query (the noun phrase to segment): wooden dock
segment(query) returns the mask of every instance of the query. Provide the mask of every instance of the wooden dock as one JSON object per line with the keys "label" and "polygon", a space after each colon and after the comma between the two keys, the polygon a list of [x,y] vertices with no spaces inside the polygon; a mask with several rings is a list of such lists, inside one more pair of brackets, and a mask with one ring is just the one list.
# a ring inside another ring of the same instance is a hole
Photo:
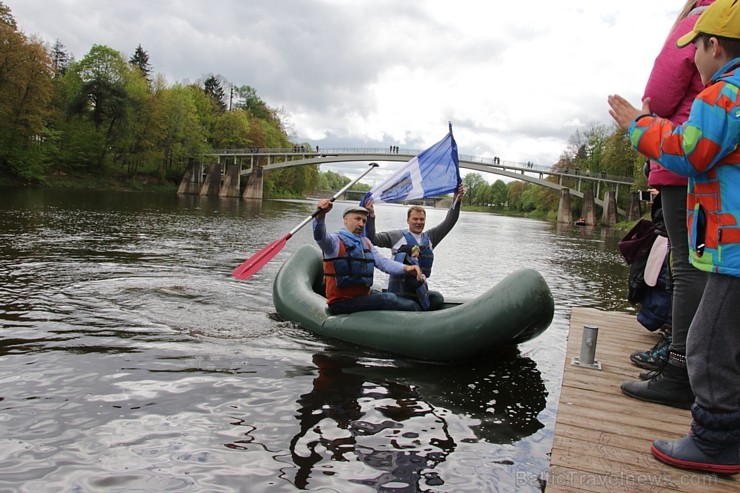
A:
{"label": "wooden dock", "polygon": [[[678,439],[688,433],[691,420],[690,411],[644,402],[625,396],[618,387],[623,381],[637,379],[640,369],[631,364],[629,356],[633,351],[649,349],[659,337],[641,326],[633,315],[577,307],[572,313],[552,452],[545,493],[608,492],[718,492],[737,493],[740,489],[740,477],[736,476],[719,476],[682,470],[665,465],[651,456],[650,447],[654,439]],[[601,370],[571,365],[572,358],[580,355],[584,324],[599,326],[595,356],[602,366]]]}

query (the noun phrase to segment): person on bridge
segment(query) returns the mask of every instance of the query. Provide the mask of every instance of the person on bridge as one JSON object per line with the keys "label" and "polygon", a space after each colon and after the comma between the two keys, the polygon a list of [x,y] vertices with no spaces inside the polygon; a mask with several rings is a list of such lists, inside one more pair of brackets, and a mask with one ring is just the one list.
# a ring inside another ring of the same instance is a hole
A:
{"label": "person on bridge", "polygon": [[627,133],[633,146],[646,157],[656,160],[665,168],[688,178],[687,223],[690,261],[695,268],[708,273],[708,280],[689,330],[686,347],[686,363],[695,401],[691,409],[693,419],[690,434],[675,441],[655,440],[650,450],[658,460],[676,467],[720,474],[740,474],[740,321],[735,311],[740,304],[740,196],[740,0],[716,0],[701,15],[692,30],[676,41],[677,47],[695,45],[695,62],[705,86],[695,99],[686,122],[680,125],[651,114],[649,97],[638,110],[619,95],[608,95],[609,113]]}
{"label": "person on bridge", "polygon": [[[385,232],[376,232],[375,223],[375,214],[373,200],[368,200],[365,204],[369,212],[365,234],[374,245],[380,247],[390,248],[396,261],[404,262],[411,250],[402,248],[406,245],[414,246],[418,245],[421,251],[418,262],[426,279],[430,277],[434,258],[433,250],[451,230],[458,220],[462,201],[465,191],[464,185],[460,184],[453,196],[452,204],[444,220],[438,225],[425,232],[426,212],[422,206],[411,206],[407,212],[408,230],[393,230]],[[416,290],[403,289],[407,284],[402,276],[390,275],[388,282],[388,291],[426,305],[425,301],[420,298]],[[444,296],[438,291],[426,290],[425,295],[428,299],[428,309],[433,310],[440,308],[444,303]]]}
{"label": "person on bridge", "polygon": [[[625,395],[641,400],[681,408],[689,409],[694,400],[686,366],[686,342],[690,326],[702,296],[706,282],[706,273],[692,267],[689,261],[686,201],[687,197],[687,178],[667,170],[654,160],[649,160],[648,184],[659,191],[664,223],[670,242],[672,291],[670,336],[661,340],[667,342],[667,348],[660,344],[647,351],[633,353],[631,359],[639,367],[656,371],[645,376],[652,377],[644,381],[629,381],[622,384],[621,389]],[[654,114],[680,125],[687,120],[692,103],[704,86],[694,60],[696,49],[693,45],[682,48],[676,47],[676,40],[693,29],[700,15],[715,0],[688,0],[679,14],[660,52],[656,58],[645,89],[643,99],[650,98],[650,107]]]}
{"label": "person on bridge", "polygon": [[328,199],[321,199],[316,206],[322,211],[313,219],[313,237],[323,252],[327,302],[329,312],[333,315],[375,310],[420,311],[420,306],[416,302],[396,295],[372,290],[374,269],[378,269],[392,276],[413,276],[417,281],[422,281],[422,272],[418,265],[408,265],[383,257],[363,234],[367,220],[368,210],[362,207],[354,206],[346,208],[343,214],[344,227],[337,233],[326,234],[325,216],[333,208],[333,202]]}

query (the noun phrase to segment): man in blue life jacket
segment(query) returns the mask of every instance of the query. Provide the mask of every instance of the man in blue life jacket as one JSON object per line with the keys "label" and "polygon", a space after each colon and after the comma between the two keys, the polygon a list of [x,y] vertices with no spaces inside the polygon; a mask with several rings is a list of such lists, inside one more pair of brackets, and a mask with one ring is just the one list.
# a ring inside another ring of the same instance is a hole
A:
{"label": "man in blue life jacket", "polygon": [[[464,185],[460,184],[453,196],[452,204],[444,220],[438,225],[425,232],[426,212],[422,206],[411,206],[407,213],[408,230],[393,230],[385,232],[375,232],[375,214],[373,200],[368,200],[365,205],[369,212],[365,233],[369,240],[376,246],[390,248],[396,261],[410,263],[409,258],[411,251],[408,247],[418,246],[420,250],[418,261],[425,278],[430,277],[434,258],[433,248],[439,244],[455,225],[459,217],[462,199],[465,192]],[[416,301],[421,305],[426,306],[428,301],[428,309],[433,310],[441,308],[444,303],[444,297],[440,292],[428,290],[425,281],[419,289],[411,289],[414,283],[402,276],[390,275],[388,282],[388,291]]]}
{"label": "man in blue life jacket", "polygon": [[414,301],[391,293],[372,290],[374,269],[376,268],[392,276],[396,276],[402,279],[407,276],[417,280],[423,279],[419,265],[408,265],[386,258],[363,236],[369,210],[362,207],[354,206],[346,208],[343,214],[344,227],[337,233],[326,234],[325,215],[333,208],[333,202],[324,198],[316,206],[322,211],[313,219],[313,237],[323,252],[327,302],[329,312],[334,315],[374,310],[420,311],[420,305]]}

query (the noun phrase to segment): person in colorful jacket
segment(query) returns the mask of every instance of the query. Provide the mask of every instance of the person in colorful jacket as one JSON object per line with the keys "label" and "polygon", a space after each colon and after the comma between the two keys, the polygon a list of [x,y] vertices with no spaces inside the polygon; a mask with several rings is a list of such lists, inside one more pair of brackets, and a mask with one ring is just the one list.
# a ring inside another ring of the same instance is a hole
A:
{"label": "person in colorful jacket", "polygon": [[740,0],[717,0],[701,14],[692,31],[678,39],[677,46],[682,47],[693,43],[696,48],[695,63],[706,86],[694,101],[687,121],[680,125],[650,114],[650,98],[644,100],[642,110],[637,109],[619,95],[608,96],[609,113],[621,127],[627,130],[633,147],[665,168],[688,178],[687,220],[690,261],[695,268],[709,273],[704,293],[689,330],[686,356],[690,382],[695,395],[690,434],[675,441],[655,440],[650,450],[658,460],[676,467],[720,474],[736,474],[740,472],[740,321],[735,312],[740,301]]}
{"label": "person in colorful jacket", "polygon": [[314,238],[323,253],[327,303],[329,312],[333,315],[374,310],[420,311],[420,307],[416,302],[396,295],[372,290],[374,269],[376,268],[390,275],[402,276],[411,275],[418,280],[422,280],[422,273],[418,265],[406,265],[383,257],[363,234],[367,220],[368,210],[362,207],[348,207],[343,214],[344,227],[337,233],[326,234],[325,216],[333,208],[333,202],[324,198],[316,206],[322,211],[314,217],[313,232]]}
{"label": "person in colorful jacket", "polygon": [[[642,400],[685,409],[690,409],[694,399],[685,362],[686,342],[690,325],[700,301],[706,282],[706,273],[692,267],[689,261],[686,220],[687,178],[662,167],[656,160],[650,160],[648,184],[659,191],[664,222],[670,242],[672,291],[671,298],[671,330],[667,346],[633,354],[630,359],[641,368],[657,368],[647,381],[627,381],[620,386],[624,394]],[[684,5],[669,33],[661,50],[656,58],[645,89],[643,100],[650,97],[650,109],[655,114],[679,125],[687,120],[692,103],[704,86],[694,60],[696,49],[692,44],[682,49],[675,45],[678,39],[692,30],[701,14],[715,0],[688,0]]]}
{"label": "person in colorful jacket", "polygon": [[[369,215],[365,234],[374,245],[379,247],[390,248],[394,259],[403,263],[408,254],[407,250],[402,248],[404,245],[419,246],[420,250],[418,262],[426,279],[431,276],[434,257],[433,249],[449,233],[456,223],[459,217],[462,200],[465,192],[464,185],[460,184],[453,196],[453,202],[444,220],[438,225],[425,232],[426,218],[426,210],[420,206],[411,206],[407,212],[408,230],[393,230],[385,232],[376,232],[374,204],[372,200],[368,200],[365,205],[369,211]],[[426,304],[426,300],[421,300],[415,291],[405,290],[403,277],[391,275],[388,281],[388,291],[417,301]],[[428,299],[430,310],[439,309],[444,303],[444,297],[439,291],[427,290],[424,294]]]}

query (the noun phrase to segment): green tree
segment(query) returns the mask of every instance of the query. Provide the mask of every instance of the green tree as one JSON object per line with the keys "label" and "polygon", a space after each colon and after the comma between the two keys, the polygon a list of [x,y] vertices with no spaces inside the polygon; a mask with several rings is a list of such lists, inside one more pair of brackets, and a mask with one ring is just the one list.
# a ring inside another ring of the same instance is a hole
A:
{"label": "green tree", "polygon": [[479,173],[468,173],[463,178],[463,182],[466,192],[463,198],[463,205],[478,205],[476,198],[480,193],[481,186],[482,187],[488,186],[485,180]]}
{"label": "green tree", "polygon": [[223,112],[216,116],[214,126],[213,134],[211,140],[216,148],[246,148],[252,146],[250,135],[250,123],[245,112]]}
{"label": "green tree", "polygon": [[63,75],[65,72],[68,66],[73,60],[72,56],[67,52],[65,47],[60,40],[57,39],[51,49],[51,55],[52,65],[55,76]]}
{"label": "green tree", "polygon": [[607,174],[617,176],[634,177],[636,181],[635,189],[643,188],[647,186],[647,180],[643,172],[643,166],[645,162],[645,157],[632,148],[625,130],[615,124],[612,131],[607,138],[604,149],[604,170]]}
{"label": "green tree", "polygon": [[535,190],[530,186],[526,186],[522,194],[521,199],[521,210],[524,212],[531,212],[537,210],[538,200]]}
{"label": "green tree", "polygon": [[523,205],[522,196],[526,188],[526,183],[519,181],[512,181],[508,186],[508,191],[507,198],[508,206],[510,210],[519,211],[523,211]]}
{"label": "green tree", "polygon": [[[69,105],[69,114],[82,120],[79,130],[90,139],[90,145],[97,151],[93,154],[88,154],[86,162],[88,167],[94,167],[100,170],[104,166],[106,157],[121,138],[125,137],[126,119],[129,115],[130,100],[126,88],[132,73],[131,69],[118,51],[103,45],[94,45],[83,59],[69,67],[68,72],[78,88]],[[92,123],[92,128],[85,124]]]}
{"label": "green tree", "polygon": [[606,125],[592,125],[586,132],[588,143],[586,160],[584,164],[584,169],[588,172],[596,173],[602,171],[604,167],[603,159],[604,155],[606,142],[610,132],[610,127]]}
{"label": "green tree", "polygon": [[483,183],[482,183],[474,187],[472,193],[473,205],[487,206],[492,203],[492,188],[484,179]]}
{"label": "green tree", "polygon": [[331,191],[339,190],[348,184],[351,180],[350,178],[330,170],[325,172],[320,172],[319,179],[317,186],[317,190],[333,190]]}
{"label": "green tree", "polygon": [[138,69],[142,74],[147,81],[151,82],[151,76],[152,68],[149,62],[149,55],[142,47],[140,43],[136,49],[134,53],[129,60],[130,64]]}
{"label": "green tree", "polygon": [[274,117],[274,113],[264,101],[257,95],[256,91],[253,87],[246,85],[234,89],[239,100],[236,107],[248,112],[252,117],[264,120],[272,120]]}
{"label": "green tree", "polygon": [[222,112],[226,110],[225,93],[221,83],[214,75],[210,75],[204,82],[204,91],[218,110]]}
{"label": "green tree", "polygon": [[496,207],[500,208],[504,206],[508,201],[508,188],[506,184],[502,179],[497,179],[491,186],[491,203]]}
{"label": "green tree", "polygon": [[44,171],[43,141],[45,137],[45,119],[48,114],[48,104],[51,98],[52,82],[52,67],[51,60],[40,41],[31,40],[17,30],[17,26],[10,9],[0,2],[0,83],[0,166],[8,170],[13,174],[31,180],[40,180]]}
{"label": "green tree", "polygon": [[210,109],[211,105],[206,100],[207,96],[197,86],[184,86],[177,84],[171,88],[161,91],[158,95],[162,120],[162,131],[160,139],[156,144],[162,154],[162,158],[159,164],[159,174],[163,176],[167,174],[184,170],[190,162],[197,161],[208,146],[207,141],[207,130],[203,122],[208,119],[210,115],[204,115],[199,112],[205,107]]}
{"label": "green tree", "polygon": [[10,8],[2,2],[0,2],[0,24],[4,24],[6,26],[10,28],[14,31],[17,31],[17,25],[14,17]]}
{"label": "green tree", "polygon": [[159,100],[150,90],[150,81],[146,79],[143,73],[135,69],[130,74],[124,86],[127,98],[126,110],[127,114],[122,124],[121,133],[113,146],[114,161],[127,169],[130,175],[136,173],[142,165],[153,160],[156,152],[156,140],[161,131],[161,114],[159,110]]}

